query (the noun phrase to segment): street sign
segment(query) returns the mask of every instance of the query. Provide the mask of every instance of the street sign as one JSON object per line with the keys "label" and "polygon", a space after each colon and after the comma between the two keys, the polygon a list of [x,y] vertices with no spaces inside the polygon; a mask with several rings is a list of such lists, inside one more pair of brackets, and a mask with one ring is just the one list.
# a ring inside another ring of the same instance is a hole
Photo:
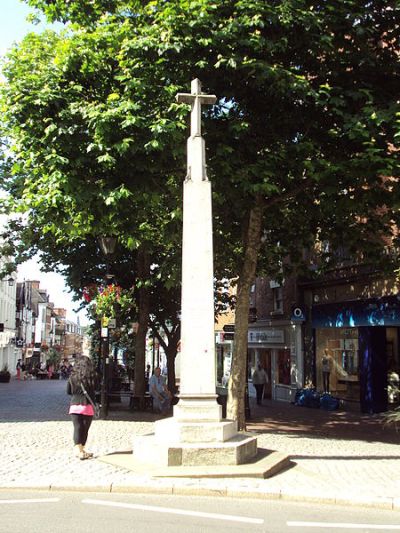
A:
{"label": "street sign", "polygon": [[102,327],[101,330],[101,337],[103,338],[107,338],[108,336],[108,328],[106,327]]}
{"label": "street sign", "polygon": [[224,341],[233,341],[234,339],[234,333],[231,333],[227,332],[229,333],[224,333]]}
{"label": "street sign", "polygon": [[108,324],[108,328],[113,329],[117,328],[116,327],[116,320],[115,318],[113,319],[109,319]]}
{"label": "street sign", "polygon": [[228,324],[223,326],[223,331],[226,332],[233,333],[235,330],[235,325],[233,324]]}

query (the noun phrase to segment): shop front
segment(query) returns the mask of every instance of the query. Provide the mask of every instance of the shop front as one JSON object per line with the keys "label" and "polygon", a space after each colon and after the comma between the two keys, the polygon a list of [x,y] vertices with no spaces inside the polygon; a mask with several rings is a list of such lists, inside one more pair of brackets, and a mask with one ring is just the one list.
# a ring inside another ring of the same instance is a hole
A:
{"label": "shop front", "polygon": [[373,413],[386,411],[390,405],[398,403],[398,393],[396,389],[400,372],[399,344],[400,320],[400,296],[389,296],[385,297],[318,305],[312,307],[312,325],[314,329],[315,349],[315,374],[317,390],[327,391],[349,402],[359,403],[362,412]]}
{"label": "shop front", "polygon": [[276,400],[291,401],[294,397],[295,391],[302,386],[303,378],[302,366],[299,354],[301,354],[301,324],[288,324],[286,323],[279,326],[249,327],[248,338],[248,355],[249,377],[258,363],[262,365],[266,371],[269,378],[269,382],[265,389],[264,397]]}

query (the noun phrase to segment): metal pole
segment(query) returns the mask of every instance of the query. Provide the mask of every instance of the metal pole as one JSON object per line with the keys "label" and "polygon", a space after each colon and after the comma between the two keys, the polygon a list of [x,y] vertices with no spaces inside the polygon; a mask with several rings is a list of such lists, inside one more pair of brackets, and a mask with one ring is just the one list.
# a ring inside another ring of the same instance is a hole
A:
{"label": "metal pole", "polygon": [[[104,420],[108,415],[108,408],[107,387],[108,367],[107,369],[108,361],[108,351],[109,347],[108,342],[108,328],[101,328],[101,335],[102,357],[102,371],[101,394],[101,404],[100,415]],[[107,333],[106,337],[103,337],[104,329],[107,329]]]}
{"label": "metal pole", "polygon": [[[152,356],[152,372],[154,372],[155,364],[155,337],[153,333],[153,339]],[[149,377],[150,379],[150,376]]]}
{"label": "metal pole", "polygon": [[251,418],[250,406],[249,395],[248,378],[249,380],[248,371],[248,352],[246,355],[246,372],[245,393],[245,399],[244,397],[245,405],[245,420],[250,420]]}

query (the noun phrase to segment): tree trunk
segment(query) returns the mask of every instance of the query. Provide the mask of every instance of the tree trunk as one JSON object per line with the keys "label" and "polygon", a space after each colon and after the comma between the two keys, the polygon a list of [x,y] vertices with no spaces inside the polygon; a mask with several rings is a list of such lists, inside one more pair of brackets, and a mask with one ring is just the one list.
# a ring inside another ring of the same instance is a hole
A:
{"label": "tree trunk", "polygon": [[139,396],[141,408],[144,404],[145,384],[145,363],[146,341],[149,319],[150,302],[149,293],[145,283],[149,279],[150,273],[150,261],[146,250],[140,249],[138,253],[137,264],[137,280],[139,284],[138,293],[139,312],[138,315],[138,327],[136,335],[135,350],[135,370],[134,379],[135,395]]}
{"label": "tree trunk", "polygon": [[245,394],[247,378],[246,369],[247,363],[249,297],[251,285],[254,283],[256,271],[258,254],[261,242],[262,223],[264,208],[264,202],[262,197],[258,196],[254,205],[250,211],[249,216],[249,221],[245,237],[245,247],[242,269],[239,276],[237,291],[237,296],[235,312],[235,328],[234,347],[232,361],[232,369],[228,387],[227,418],[237,420],[239,430],[246,430],[245,411]]}
{"label": "tree trunk", "polygon": [[173,328],[172,331],[168,330],[166,326],[162,326],[166,335],[169,343],[166,343],[164,338],[160,335],[158,331],[155,331],[155,336],[156,336],[166,355],[167,360],[168,382],[168,388],[171,393],[175,394],[177,390],[176,384],[175,363],[180,335],[180,327]]}
{"label": "tree trunk", "polygon": [[176,347],[168,346],[166,353],[167,360],[168,382],[168,388],[171,393],[174,394],[176,393],[176,385],[175,364],[175,360],[177,352]]}

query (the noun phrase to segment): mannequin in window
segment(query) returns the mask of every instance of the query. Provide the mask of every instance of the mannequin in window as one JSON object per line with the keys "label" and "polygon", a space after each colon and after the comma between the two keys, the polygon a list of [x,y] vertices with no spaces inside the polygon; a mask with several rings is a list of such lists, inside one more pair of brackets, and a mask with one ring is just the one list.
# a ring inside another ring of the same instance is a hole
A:
{"label": "mannequin in window", "polygon": [[329,354],[328,349],[324,349],[324,351],[321,362],[322,368],[323,385],[323,389],[325,393],[330,393],[330,375],[332,368],[332,359],[330,355]]}

